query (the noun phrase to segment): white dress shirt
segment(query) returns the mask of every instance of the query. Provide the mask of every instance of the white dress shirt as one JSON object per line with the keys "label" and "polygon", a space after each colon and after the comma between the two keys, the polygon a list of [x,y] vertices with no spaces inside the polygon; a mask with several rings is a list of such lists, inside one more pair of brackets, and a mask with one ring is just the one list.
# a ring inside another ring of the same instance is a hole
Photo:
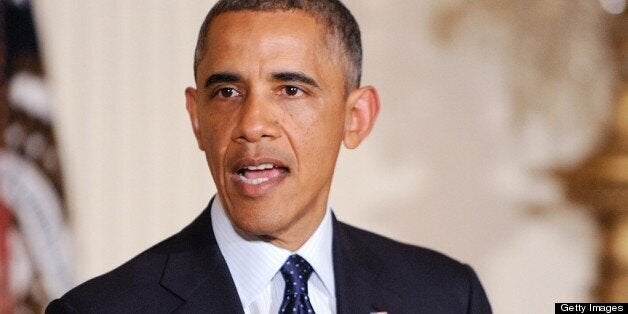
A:
{"label": "white dress shirt", "polygon": [[279,271],[283,264],[291,254],[298,254],[308,261],[315,271],[308,281],[308,295],[316,314],[336,313],[335,287],[332,254],[332,223],[331,210],[329,206],[321,223],[314,233],[297,251],[293,252],[276,246],[258,238],[246,238],[236,232],[227,215],[219,197],[217,195],[212,204],[211,213],[212,225],[216,240],[221,252],[225,259],[234,282],[245,313],[250,314],[257,314],[278,313],[283,298],[285,283]]}

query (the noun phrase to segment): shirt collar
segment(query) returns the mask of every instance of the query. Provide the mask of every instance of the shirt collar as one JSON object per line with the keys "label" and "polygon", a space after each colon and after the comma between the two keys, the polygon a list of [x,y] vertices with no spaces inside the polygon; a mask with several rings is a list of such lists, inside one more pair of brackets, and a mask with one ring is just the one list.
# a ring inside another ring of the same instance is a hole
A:
{"label": "shirt collar", "polygon": [[308,261],[314,269],[316,275],[321,279],[331,298],[335,298],[335,288],[332,253],[332,223],[331,210],[329,206],[320,225],[308,240],[295,252],[275,246],[268,242],[258,239],[245,238],[238,234],[231,223],[218,196],[216,196],[211,206],[211,220],[217,243],[226,261],[243,306],[248,307],[271,281],[288,257],[295,253],[300,255]]}

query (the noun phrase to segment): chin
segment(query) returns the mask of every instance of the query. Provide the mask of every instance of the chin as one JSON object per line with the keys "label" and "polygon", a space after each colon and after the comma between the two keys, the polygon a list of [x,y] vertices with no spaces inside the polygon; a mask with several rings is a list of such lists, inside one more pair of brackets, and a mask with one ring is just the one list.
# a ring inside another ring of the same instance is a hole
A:
{"label": "chin", "polygon": [[276,213],[265,213],[265,211],[253,210],[255,213],[240,211],[228,214],[232,222],[237,229],[251,236],[265,236],[272,237],[282,230],[285,225],[281,216]]}

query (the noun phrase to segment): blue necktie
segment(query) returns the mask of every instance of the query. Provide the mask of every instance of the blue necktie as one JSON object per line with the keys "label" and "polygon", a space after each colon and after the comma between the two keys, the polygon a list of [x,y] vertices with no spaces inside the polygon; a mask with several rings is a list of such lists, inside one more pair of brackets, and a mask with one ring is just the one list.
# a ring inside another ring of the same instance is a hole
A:
{"label": "blue necktie", "polygon": [[311,314],[315,313],[309,299],[307,281],[314,270],[309,263],[299,255],[294,254],[289,257],[280,270],[285,281],[285,288],[283,301],[278,314],[290,313],[305,314]]}

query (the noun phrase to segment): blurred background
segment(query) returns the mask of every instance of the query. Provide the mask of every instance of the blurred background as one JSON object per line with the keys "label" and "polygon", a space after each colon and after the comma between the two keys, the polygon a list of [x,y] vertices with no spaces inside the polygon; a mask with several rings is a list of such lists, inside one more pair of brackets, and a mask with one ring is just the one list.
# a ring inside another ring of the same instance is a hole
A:
{"label": "blurred background", "polygon": [[[341,220],[402,241],[435,249],[473,266],[480,276],[496,313],[553,313],[554,302],[628,301],[628,57],[626,0],[480,0],[474,1],[344,0],[361,25],[365,58],[363,82],[378,87],[383,107],[376,129],[357,151],[341,151],[330,202]],[[0,81],[0,305],[0,313],[40,313],[42,305],[81,282],[113,268],[188,224],[205,206],[215,191],[203,154],[197,149],[184,106],[184,88],[193,85],[192,60],[198,27],[215,1],[43,0],[1,0],[0,63],[3,72]]]}

